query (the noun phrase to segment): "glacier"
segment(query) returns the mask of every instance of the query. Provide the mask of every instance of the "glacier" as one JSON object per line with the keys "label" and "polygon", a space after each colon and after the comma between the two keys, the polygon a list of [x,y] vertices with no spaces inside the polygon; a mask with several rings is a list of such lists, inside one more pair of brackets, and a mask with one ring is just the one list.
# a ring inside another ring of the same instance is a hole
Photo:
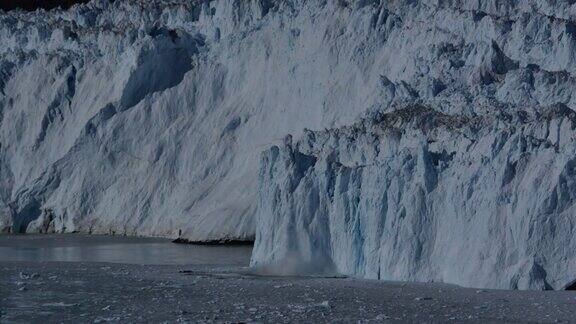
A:
{"label": "glacier", "polygon": [[576,280],[573,235],[573,120],[575,79],[576,5],[572,1],[536,0],[389,0],[198,0],[133,0],[119,1],[96,0],[64,10],[0,13],[0,232],[76,232],[175,237],[191,240],[255,240],[252,265],[278,264],[293,258],[354,276],[398,280],[440,281],[470,286],[527,289],[562,289]]}
{"label": "glacier", "polygon": [[431,108],[415,105],[384,114],[375,114],[351,126],[323,131],[309,131],[295,144],[289,137],[285,145],[273,147],[262,155],[260,177],[260,206],[258,210],[256,243],[252,258],[252,265],[281,265],[288,260],[299,260],[310,268],[319,263],[321,269],[374,279],[449,282],[465,286],[513,289],[563,289],[573,284],[576,273],[576,244],[574,227],[576,176],[575,143],[576,113],[565,106],[555,105],[540,113],[530,114],[524,111],[506,112],[473,118],[439,113]]}

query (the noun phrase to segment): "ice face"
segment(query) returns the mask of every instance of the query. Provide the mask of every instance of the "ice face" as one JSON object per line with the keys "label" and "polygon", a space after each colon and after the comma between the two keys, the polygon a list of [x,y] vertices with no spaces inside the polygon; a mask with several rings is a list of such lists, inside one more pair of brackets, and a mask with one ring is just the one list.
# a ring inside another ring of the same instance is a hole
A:
{"label": "ice face", "polygon": [[[269,196],[263,193],[277,186],[276,178],[258,188],[259,153],[281,144],[286,133],[300,139],[307,130],[338,129],[378,112],[390,112],[418,104],[450,118],[493,118],[492,128],[506,122],[512,130],[471,132],[479,140],[513,143],[505,134],[517,134],[525,113],[546,126],[535,137],[565,148],[573,133],[566,123],[540,121],[550,107],[574,108],[574,27],[576,7],[567,1],[325,1],[321,0],[179,1],[95,1],[66,10],[0,13],[0,110],[2,114],[0,129],[0,229],[7,231],[71,231],[169,236],[181,235],[190,240],[254,238],[256,213],[262,221]],[[568,155],[552,149],[537,150],[543,165],[538,170],[552,172],[541,181],[557,180],[567,186],[555,199],[547,192],[525,187],[512,187],[522,165],[514,150],[497,162],[483,143],[484,155],[475,156],[478,179],[451,162],[469,150],[467,138],[454,136],[426,145],[428,134],[409,137],[414,125],[406,125],[407,129],[395,135],[399,143],[390,158],[399,165],[389,170],[370,166],[349,170],[350,201],[338,207],[371,220],[370,230],[381,236],[390,202],[358,207],[353,201],[390,190],[363,192],[373,186],[406,191],[395,203],[399,218],[413,223],[397,234],[407,241],[397,241],[398,266],[378,267],[381,278],[441,279],[446,281],[492,286],[511,286],[510,267],[531,269],[516,272],[529,275],[517,279],[519,287],[561,286],[564,280],[557,276],[572,260],[549,270],[542,260],[525,261],[529,254],[513,253],[505,260],[487,254],[485,240],[497,238],[512,251],[518,237],[474,235],[482,254],[466,254],[473,264],[486,259],[499,264],[480,269],[478,279],[472,279],[468,269],[454,269],[441,275],[438,269],[421,266],[415,254],[432,255],[428,240],[438,234],[436,212],[454,210],[442,217],[475,218],[479,229],[486,231],[502,210],[495,207],[514,196],[523,197],[513,212],[517,226],[545,232],[549,223],[529,225],[534,212],[568,215],[570,208]],[[324,233],[334,225],[321,216],[313,226],[304,222],[314,216],[295,209],[289,217],[304,217],[293,225],[313,231],[303,232],[281,247],[306,246],[305,259],[325,261],[344,271],[377,278],[377,269],[355,265],[394,262],[356,259],[361,245],[370,244],[372,250],[391,251],[368,242],[355,242],[349,250],[339,249],[337,259],[330,251],[336,243],[325,237],[305,237],[311,233]],[[305,153],[298,167],[313,165],[305,170],[283,170],[286,174],[317,170],[323,162],[327,172],[341,174],[319,157]],[[308,197],[307,211],[322,210],[331,205],[321,193]],[[561,230],[557,228],[533,251],[551,249]],[[379,155],[359,145],[359,166]],[[266,237],[264,223],[258,224],[259,242],[276,240],[272,228]],[[343,213],[341,221],[355,239],[360,223],[351,224]],[[474,195],[468,196],[448,184],[472,186]],[[438,171],[435,162],[454,168],[455,177]],[[306,192],[312,193],[320,185],[304,176]],[[501,278],[489,284],[482,277],[498,270]],[[433,154],[424,153],[433,145],[454,147]],[[270,251],[255,255],[254,261],[267,260]],[[549,209],[534,209],[533,204],[550,204]],[[509,196],[495,195],[508,185]],[[448,258],[465,258],[456,249]],[[279,220],[279,215],[270,215],[269,225]],[[474,205],[491,207],[480,212]],[[512,178],[506,186],[497,181]],[[553,190],[552,182],[541,188]],[[507,221],[498,231],[510,228]],[[455,210],[467,205],[465,213]],[[306,156],[318,159],[314,164]]]}
{"label": "ice face", "polygon": [[258,209],[256,243],[251,262],[254,266],[275,265],[280,268],[286,259],[299,259],[322,264],[333,263],[338,273],[377,279],[448,282],[466,286],[514,289],[562,289],[574,282],[576,257],[573,226],[576,183],[573,179],[576,164],[574,159],[576,114],[565,106],[557,105],[545,109],[542,113],[532,114],[522,111],[506,111],[474,117],[448,116],[422,106],[408,106],[391,113],[369,117],[352,126],[307,133],[296,144],[273,148],[262,154],[260,175],[260,205]]}

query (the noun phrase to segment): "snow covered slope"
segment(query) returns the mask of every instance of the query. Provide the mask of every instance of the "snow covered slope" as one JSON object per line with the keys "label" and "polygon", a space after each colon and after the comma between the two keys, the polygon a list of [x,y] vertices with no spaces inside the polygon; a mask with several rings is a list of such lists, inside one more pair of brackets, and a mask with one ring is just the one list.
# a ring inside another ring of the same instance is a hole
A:
{"label": "snow covered slope", "polygon": [[[0,13],[0,229],[4,231],[74,231],[174,236],[182,229],[182,237],[193,240],[254,238],[257,218],[280,221],[281,207],[275,215],[264,214],[271,204],[267,192],[280,185],[275,179],[258,184],[259,153],[281,143],[287,133],[301,139],[305,129],[337,131],[360,120],[371,120],[375,114],[421,105],[446,118],[491,120],[489,129],[471,133],[475,140],[488,140],[502,133],[518,134],[520,128],[548,127],[548,109],[575,109],[576,4],[571,1],[535,0],[425,0],[421,1],[379,0],[227,0],[199,1],[177,0],[135,0],[117,1],[98,0],[63,11],[12,12]],[[494,196],[504,188],[498,179],[506,164],[471,161],[482,175],[482,189],[473,190],[475,198],[436,189],[425,176],[427,192],[420,194],[415,182],[403,196],[416,196],[438,208],[460,208],[480,199],[494,211],[502,202]],[[517,261],[483,268],[476,282],[463,270],[459,276],[439,275],[440,265],[425,270],[405,260],[394,272],[381,266],[381,278],[433,279],[490,286],[508,286],[506,276],[524,265],[526,255],[506,249]],[[408,127],[398,140],[397,152],[426,150],[429,134]],[[259,226],[254,264],[270,260],[273,246],[264,242],[277,237],[264,220]],[[557,150],[536,151],[551,162],[549,172],[561,175],[570,144],[561,144]],[[566,283],[557,275],[574,260],[567,255],[566,263],[550,270],[545,261],[534,259],[534,270],[543,267],[550,277],[545,283],[555,288]],[[572,201],[568,193],[547,211],[552,221],[570,221],[569,212]],[[545,204],[553,185],[545,188],[513,188],[509,198],[528,199],[518,191],[532,191],[531,204]],[[347,272],[374,277],[375,270],[341,263],[345,256],[330,260]],[[512,210],[522,229],[534,218],[532,206]],[[456,156],[465,155],[463,138],[450,145],[445,137],[437,144]],[[408,244],[397,250],[409,261],[411,253],[433,253]],[[555,134],[557,143],[569,142],[573,131],[565,125]],[[545,281],[518,279],[518,287],[541,288]],[[439,184],[465,183],[437,170]],[[541,249],[552,249],[561,232],[558,228]],[[448,169],[469,178],[467,171],[447,159]],[[490,284],[480,278],[492,272],[497,271],[500,279]],[[421,221],[439,220],[431,211],[423,214]],[[419,231],[407,231],[405,239],[412,243]],[[514,115],[532,117],[529,127],[521,118],[505,119]],[[355,154],[369,154],[369,146],[360,146]],[[472,213],[452,212],[459,217],[475,218]],[[477,236],[481,242],[503,236]],[[507,222],[498,229],[506,232],[514,222]],[[333,150],[317,143],[313,146],[324,152]],[[441,198],[441,191],[455,200],[449,203]],[[362,217],[379,213],[375,206]],[[478,218],[475,231],[485,231]],[[489,149],[483,146],[475,150],[488,154]],[[515,241],[493,243],[514,246]],[[382,164],[379,157],[364,157]],[[363,188],[372,195],[384,193]],[[332,243],[326,238],[321,238],[328,248]],[[508,149],[497,154],[513,154]],[[356,255],[349,251],[350,263]],[[492,258],[470,254],[474,258]]]}

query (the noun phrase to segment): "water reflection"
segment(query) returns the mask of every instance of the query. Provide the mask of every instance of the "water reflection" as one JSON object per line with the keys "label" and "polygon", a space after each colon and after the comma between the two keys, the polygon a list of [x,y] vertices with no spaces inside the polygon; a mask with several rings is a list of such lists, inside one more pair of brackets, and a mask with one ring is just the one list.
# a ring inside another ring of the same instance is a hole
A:
{"label": "water reflection", "polygon": [[74,262],[103,262],[137,264],[164,265],[183,265],[187,264],[202,265],[223,265],[248,266],[252,247],[248,246],[202,246],[173,244],[169,240],[159,239],[74,235],[11,235],[9,236],[0,236],[0,261],[37,261],[44,262],[51,261]]}

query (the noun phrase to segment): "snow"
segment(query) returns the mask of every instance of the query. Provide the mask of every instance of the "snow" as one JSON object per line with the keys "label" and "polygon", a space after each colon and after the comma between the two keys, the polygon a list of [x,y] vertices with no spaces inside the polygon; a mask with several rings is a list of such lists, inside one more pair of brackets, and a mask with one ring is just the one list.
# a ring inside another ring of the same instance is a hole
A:
{"label": "snow", "polygon": [[[249,240],[257,236],[254,264],[273,262],[296,246],[297,268],[311,262],[328,272],[334,270],[372,278],[435,280],[485,287],[558,288],[574,280],[572,247],[572,130],[569,117],[549,117],[546,112],[574,110],[575,38],[576,4],[549,0],[359,1],[292,0],[198,1],[95,0],[66,11],[7,12],[0,15],[0,231],[111,233],[148,236],[181,237],[192,241],[228,239]],[[370,124],[373,116],[418,105],[427,107],[469,133],[464,135],[432,125],[438,136],[409,123],[392,135],[378,137],[363,131],[329,145],[304,138],[330,128],[334,133],[362,120]],[[311,143],[320,153],[309,152],[300,144],[292,151],[282,145],[288,133],[299,143]],[[318,190],[339,179],[342,187],[337,200]],[[259,170],[274,169],[268,183],[259,181]],[[277,158],[286,166],[259,160],[262,151],[267,159]],[[483,129],[474,128],[476,118],[485,124]],[[330,157],[322,155],[335,151],[343,155]],[[272,196],[277,187],[284,196]],[[333,166],[341,162],[349,171]],[[387,204],[376,199],[387,196]],[[291,199],[286,190],[295,190]]]}

